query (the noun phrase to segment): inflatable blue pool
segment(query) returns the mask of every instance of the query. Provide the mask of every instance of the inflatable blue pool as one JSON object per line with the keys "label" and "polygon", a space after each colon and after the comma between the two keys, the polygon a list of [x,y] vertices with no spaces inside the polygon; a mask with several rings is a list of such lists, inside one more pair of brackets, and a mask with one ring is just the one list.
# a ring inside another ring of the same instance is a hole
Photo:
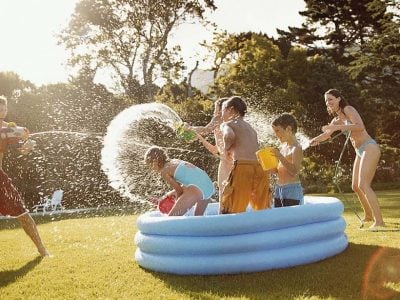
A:
{"label": "inflatable blue pool", "polygon": [[348,242],[344,232],[346,225],[342,215],[344,207],[339,199],[331,197],[317,197],[305,196],[305,205],[226,215],[217,215],[218,204],[210,204],[206,211],[206,215],[201,217],[188,216],[178,217],[167,217],[162,215],[157,211],[148,212],[140,216],[137,221],[138,231],[135,236],[136,251],[135,258],[139,265],[150,270],[183,275],[197,274],[202,275],[243,273],[290,267],[319,261],[335,255],[346,249]]}

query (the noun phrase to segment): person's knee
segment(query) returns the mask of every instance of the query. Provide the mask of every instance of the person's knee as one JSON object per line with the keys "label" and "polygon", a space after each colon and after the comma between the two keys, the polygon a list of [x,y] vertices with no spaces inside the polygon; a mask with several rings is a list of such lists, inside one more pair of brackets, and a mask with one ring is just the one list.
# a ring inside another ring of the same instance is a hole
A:
{"label": "person's knee", "polygon": [[364,193],[364,194],[370,190],[371,188],[370,184],[369,184],[365,182],[361,181],[359,185],[359,187],[360,191]]}
{"label": "person's knee", "polygon": [[359,184],[357,182],[353,182],[352,185],[352,190],[356,193],[361,192],[361,190]]}

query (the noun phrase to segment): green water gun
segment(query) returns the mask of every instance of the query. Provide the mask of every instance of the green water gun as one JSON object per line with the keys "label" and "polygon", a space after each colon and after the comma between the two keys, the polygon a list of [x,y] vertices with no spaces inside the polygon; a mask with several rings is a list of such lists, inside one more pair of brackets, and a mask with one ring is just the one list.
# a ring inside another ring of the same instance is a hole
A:
{"label": "green water gun", "polygon": [[177,136],[181,139],[187,142],[193,141],[196,136],[196,133],[193,131],[186,128],[185,129],[185,125],[182,121],[182,123],[178,123],[176,127],[175,125],[175,131]]}

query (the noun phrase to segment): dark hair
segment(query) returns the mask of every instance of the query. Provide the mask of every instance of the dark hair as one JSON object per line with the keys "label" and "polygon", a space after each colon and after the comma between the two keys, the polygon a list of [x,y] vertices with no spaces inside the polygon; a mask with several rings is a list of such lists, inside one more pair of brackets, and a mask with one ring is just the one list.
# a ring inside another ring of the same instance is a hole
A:
{"label": "dark hair", "polygon": [[0,105],[7,105],[7,98],[4,96],[0,96]]}
{"label": "dark hair", "polygon": [[149,164],[156,160],[158,162],[158,166],[162,168],[169,159],[167,155],[163,149],[159,147],[153,146],[147,150],[144,156],[144,160],[146,164]]}
{"label": "dark hair", "polygon": [[[345,98],[344,98],[339,90],[335,89],[328,89],[330,90],[326,91],[324,95],[326,95],[328,94],[333,96],[337,98],[340,98],[339,104],[339,108],[344,115],[344,108],[349,105],[349,104]],[[328,109],[328,113],[331,115],[333,115],[336,113],[334,112],[333,112]]]}
{"label": "dark hair", "polygon": [[224,102],[230,98],[226,97],[222,97],[215,101],[215,104],[220,110],[222,107],[223,102]]}
{"label": "dark hair", "polygon": [[293,133],[296,133],[297,131],[297,122],[293,116],[290,114],[288,113],[284,113],[282,114],[273,120],[272,125],[275,126],[280,126],[284,129],[286,129],[289,125],[291,128]]}
{"label": "dark hair", "polygon": [[246,114],[247,110],[247,106],[243,99],[237,96],[232,96],[234,97],[230,97],[227,101],[227,108],[233,107],[242,117]]}

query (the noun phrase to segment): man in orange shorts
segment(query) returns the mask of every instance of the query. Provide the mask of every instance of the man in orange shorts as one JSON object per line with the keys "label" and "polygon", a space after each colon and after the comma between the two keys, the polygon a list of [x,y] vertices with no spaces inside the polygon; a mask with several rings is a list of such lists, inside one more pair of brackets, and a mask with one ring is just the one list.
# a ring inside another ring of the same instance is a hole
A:
{"label": "man in orange shorts", "polygon": [[233,157],[234,163],[232,170],[226,183],[223,190],[222,200],[220,204],[220,213],[223,214],[245,212],[249,202],[254,210],[259,210],[266,209],[271,207],[271,194],[269,186],[269,172],[263,170],[256,157],[256,152],[258,149],[258,140],[256,131],[252,128],[250,124],[242,119],[247,111],[247,107],[244,101],[240,97],[234,96],[225,101],[222,106],[222,117],[224,122],[221,127],[223,133],[224,151],[229,151]]}

